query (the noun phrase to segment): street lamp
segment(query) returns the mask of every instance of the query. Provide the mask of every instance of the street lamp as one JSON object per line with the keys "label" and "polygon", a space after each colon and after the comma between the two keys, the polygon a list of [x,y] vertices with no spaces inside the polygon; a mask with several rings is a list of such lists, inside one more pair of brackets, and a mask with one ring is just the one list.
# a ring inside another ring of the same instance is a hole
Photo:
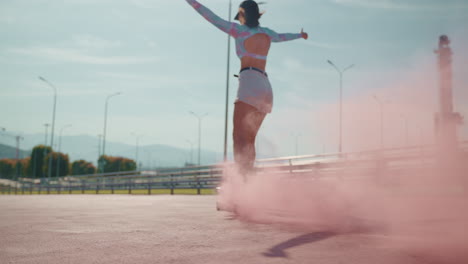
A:
{"label": "street lamp", "polygon": [[195,116],[198,120],[198,166],[202,165],[201,164],[201,124],[202,118],[206,116],[207,114],[206,112],[205,114],[200,116],[196,114],[192,111],[190,111],[191,114]]}
{"label": "street lamp", "polygon": [[[225,163],[227,160],[227,151],[228,131],[228,126],[229,96],[229,83],[230,67],[230,63],[231,37],[228,33],[227,55],[227,65],[226,84],[226,88],[225,117],[224,138],[224,148],[223,159]],[[229,22],[231,22],[231,20],[232,0],[230,0],[229,3]]]}
{"label": "street lamp", "polygon": [[302,136],[298,133],[292,134],[293,138],[294,136],[295,148],[295,155],[298,156],[298,137]]}
{"label": "street lamp", "polygon": [[102,135],[100,134],[96,135],[98,136],[98,161],[101,156],[101,152],[102,148],[101,147]]}
{"label": "street lamp", "polygon": [[190,140],[186,140],[186,142],[190,144],[190,165],[193,165],[193,144]]}
{"label": "street lamp", "polygon": [[47,123],[45,125],[44,123],[45,131],[45,141],[44,145],[47,146],[48,131],[48,127],[51,125]]}
{"label": "street lamp", "polygon": [[[54,134],[55,120],[56,108],[57,94],[57,90],[54,85],[53,85],[43,77],[39,76],[38,78],[42,81],[49,85],[54,91],[54,95],[53,114],[52,120],[51,137],[51,149],[53,146]],[[50,181],[50,179],[52,171],[52,154],[49,160],[48,177]],[[53,152],[52,149],[51,152]]]}
{"label": "street lamp", "polygon": [[113,97],[121,94],[121,92],[118,92],[107,96],[105,103],[104,123],[103,134],[103,142],[102,151],[102,155],[105,155],[106,136],[107,125],[107,121],[108,105],[108,101]]}
{"label": "street lamp", "polygon": [[136,151],[135,155],[136,163],[137,168],[138,168],[139,152],[139,139],[144,135],[137,135],[136,133],[132,133],[130,134],[136,137]]}
{"label": "street lamp", "polygon": [[328,63],[336,69],[339,74],[340,82],[340,92],[339,101],[340,99],[339,106],[339,153],[343,152],[342,151],[342,106],[343,88],[343,84],[342,86],[343,80],[342,82],[343,77],[343,73],[347,70],[355,66],[353,64],[347,67],[342,70],[339,69],[331,60],[327,60]]}
{"label": "street lamp", "polygon": [[375,95],[373,95],[373,97],[378,104],[379,104],[380,108],[380,146],[381,144],[380,148],[383,149],[383,106],[384,102],[381,100]]}
{"label": "street lamp", "polygon": [[15,136],[13,134],[7,133],[5,128],[1,127],[0,130],[2,132],[6,132],[1,134],[2,136],[6,136],[12,138],[14,138],[16,142],[16,151],[15,158],[18,163],[19,158],[20,140],[24,140],[24,138],[23,137],[19,135]]}
{"label": "street lamp", "polygon": [[59,177],[60,167],[60,154],[61,150],[62,134],[63,130],[67,128],[73,126],[70,124],[68,124],[64,126],[60,129],[59,139],[58,150],[57,164],[57,168],[56,177]]}

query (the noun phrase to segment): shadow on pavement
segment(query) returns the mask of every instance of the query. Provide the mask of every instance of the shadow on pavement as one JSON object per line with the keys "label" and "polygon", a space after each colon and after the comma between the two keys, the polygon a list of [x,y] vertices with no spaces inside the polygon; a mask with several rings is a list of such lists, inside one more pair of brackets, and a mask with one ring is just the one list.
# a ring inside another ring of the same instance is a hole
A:
{"label": "shadow on pavement", "polygon": [[336,233],[325,231],[321,232],[315,232],[302,235],[288,240],[274,246],[267,251],[263,253],[264,256],[269,257],[280,257],[287,258],[288,256],[285,250],[291,248],[303,245],[305,244],[317,242],[328,238],[336,235]]}

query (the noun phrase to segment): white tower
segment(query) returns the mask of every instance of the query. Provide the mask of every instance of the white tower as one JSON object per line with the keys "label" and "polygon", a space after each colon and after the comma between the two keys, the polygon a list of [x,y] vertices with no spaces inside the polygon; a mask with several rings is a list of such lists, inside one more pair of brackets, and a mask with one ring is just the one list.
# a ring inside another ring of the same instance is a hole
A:
{"label": "white tower", "polygon": [[444,152],[456,150],[458,142],[457,133],[457,125],[462,124],[462,116],[458,113],[453,113],[452,72],[452,51],[449,45],[450,41],[446,35],[442,35],[439,39],[439,48],[435,52],[438,56],[439,78],[439,112],[435,114],[435,131],[437,144]]}

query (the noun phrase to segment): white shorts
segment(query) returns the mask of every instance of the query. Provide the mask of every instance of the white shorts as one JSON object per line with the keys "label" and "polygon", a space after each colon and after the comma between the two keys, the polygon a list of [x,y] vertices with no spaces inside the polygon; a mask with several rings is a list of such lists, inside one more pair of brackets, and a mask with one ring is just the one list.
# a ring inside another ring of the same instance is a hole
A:
{"label": "white shorts", "polygon": [[256,108],[261,112],[266,113],[271,113],[273,102],[273,97],[271,85],[267,76],[260,72],[253,70],[244,70],[239,75],[239,84],[237,96],[236,101],[241,101],[250,105]]}

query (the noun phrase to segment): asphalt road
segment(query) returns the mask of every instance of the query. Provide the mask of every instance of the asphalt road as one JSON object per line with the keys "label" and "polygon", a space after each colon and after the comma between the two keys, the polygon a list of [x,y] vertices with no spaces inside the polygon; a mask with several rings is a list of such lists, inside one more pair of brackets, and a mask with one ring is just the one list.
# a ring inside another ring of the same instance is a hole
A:
{"label": "asphalt road", "polygon": [[185,196],[73,195],[10,196],[4,194],[0,199],[0,263],[198,263],[319,263],[400,264],[439,263],[408,250],[397,243],[382,243],[386,236],[382,233],[369,231],[343,233],[339,234],[325,229],[307,230],[297,227],[278,224],[261,224],[244,221],[227,212],[219,212],[215,210],[216,196]]}

